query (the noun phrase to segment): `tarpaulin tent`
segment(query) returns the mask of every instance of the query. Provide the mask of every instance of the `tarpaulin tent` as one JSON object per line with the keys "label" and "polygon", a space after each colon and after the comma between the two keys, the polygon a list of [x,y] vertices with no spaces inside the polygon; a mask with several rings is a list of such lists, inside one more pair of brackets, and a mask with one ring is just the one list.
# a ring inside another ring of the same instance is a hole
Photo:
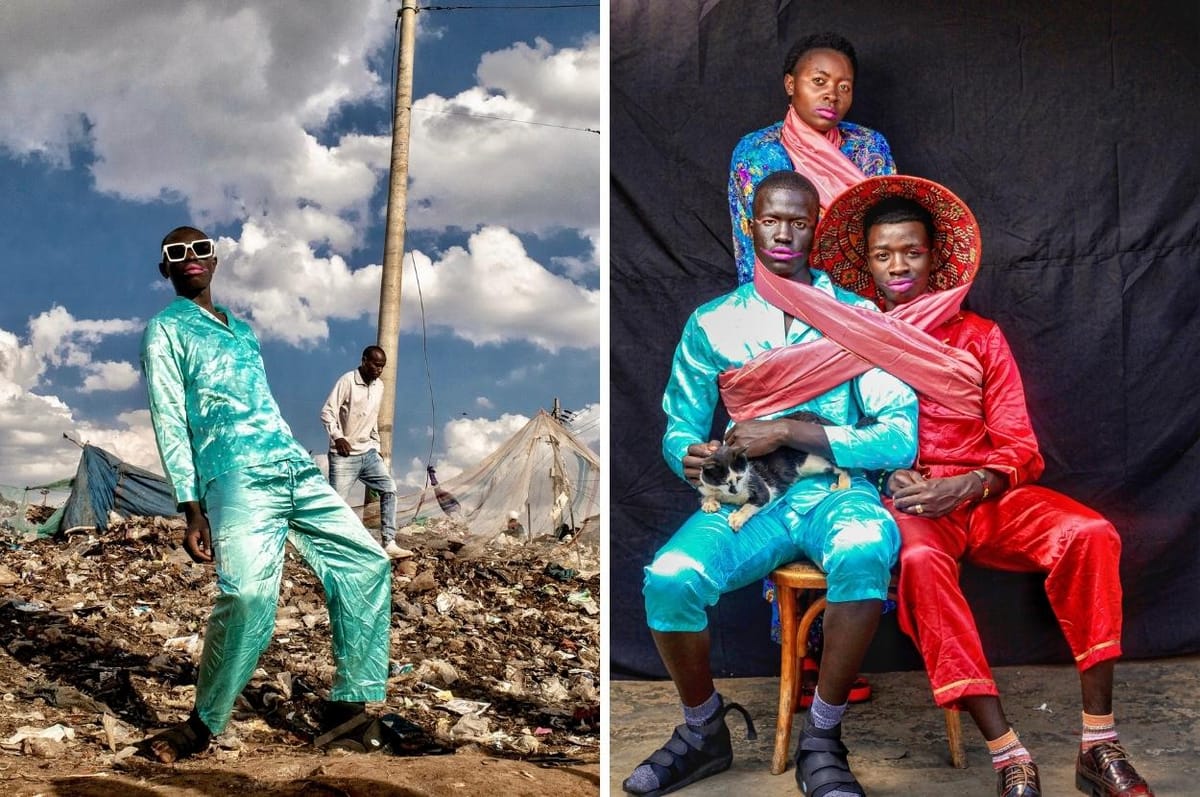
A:
{"label": "tarpaulin tent", "polygon": [[[598,513],[600,466],[597,456],[561,423],[544,411],[540,412],[478,465],[439,483],[439,488],[457,501],[459,518],[468,526],[473,537],[492,537],[501,532],[511,511],[517,512],[529,538],[552,534],[564,523],[573,530]],[[432,487],[427,486],[423,491],[397,497],[396,518],[399,526],[445,515]]]}
{"label": "tarpaulin tent", "polygon": [[110,511],[123,517],[138,516],[173,516],[178,514],[174,494],[168,481],[163,477],[125,462],[112,453],[92,445],[85,445],[82,451],[70,495],[64,505],[59,529],[61,533],[85,528],[108,529]]}
{"label": "tarpaulin tent", "polygon": [[[1200,651],[1200,492],[1200,371],[1200,135],[1200,17],[1196,5],[1113,1],[916,3],[731,0],[613,0],[611,7],[610,380],[609,647],[614,674],[664,675],[644,620],[641,568],[696,504],[695,494],[661,462],[662,393],[675,344],[690,310],[736,284],[726,190],[731,151],[741,135],[781,120],[786,110],[782,61],[793,41],[805,34],[834,29],[857,47],[859,66],[849,120],[884,132],[901,171],[938,180],[969,203],[982,226],[983,266],[967,303],[1000,324],[1021,367],[1034,426],[1048,464],[1042,483],[1093,506],[1114,522],[1123,539],[1124,649],[1128,657]],[[991,658],[996,664],[1070,661],[1037,577],[967,569],[963,579]],[[777,674],[779,649],[768,640],[768,609],[756,584],[725,597],[712,613],[714,670],[723,675]],[[890,615],[879,635],[869,667],[920,666]]]}

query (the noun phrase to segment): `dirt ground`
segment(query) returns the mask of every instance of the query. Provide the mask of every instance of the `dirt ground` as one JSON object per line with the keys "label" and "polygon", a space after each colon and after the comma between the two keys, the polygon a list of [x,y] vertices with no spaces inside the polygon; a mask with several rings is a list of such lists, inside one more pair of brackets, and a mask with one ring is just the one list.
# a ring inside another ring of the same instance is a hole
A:
{"label": "dirt ground", "polygon": [[191,563],[178,547],[178,523],[165,519],[142,519],[103,533],[72,534],[63,539],[7,540],[0,544],[0,795],[280,795],[314,797],[321,795],[556,795],[592,797],[600,791],[598,552],[549,543],[496,550],[437,534],[402,535],[414,556],[393,562],[392,654],[386,701],[367,707],[374,715],[395,714],[407,721],[398,743],[407,754],[323,752],[311,747],[318,707],[333,674],[329,623],[320,585],[293,552],[286,559],[274,637],[237,704],[230,725],[203,754],[175,765],[158,765],[135,755],[135,744],[149,733],[184,719],[194,700],[196,666],[215,587],[211,568]]}
{"label": "dirt ground", "polygon": [[[843,737],[851,751],[851,765],[869,795],[879,797],[920,794],[924,797],[957,797],[995,794],[995,780],[983,741],[967,715],[961,718],[969,768],[960,770],[950,767],[942,712],[933,706],[924,674],[920,672],[869,673],[874,693],[870,702],[851,707]],[[1135,764],[1160,797],[1193,797],[1200,794],[1200,656],[1121,663],[1117,665],[1115,714],[1123,742]],[[1080,724],[1078,679],[1072,667],[997,667],[996,677],[1005,698],[1006,713],[1039,765],[1044,794],[1075,795],[1073,768]],[[701,797],[798,795],[793,766],[777,777],[770,774],[779,681],[773,677],[719,680],[718,691],[750,710],[758,731],[757,741],[745,741],[744,724],[735,712],[726,718],[735,744],[733,768],[678,792],[682,796]],[[612,795],[622,795],[621,781],[652,751],[665,742],[682,717],[670,682],[614,681],[610,687],[610,768],[607,781]],[[794,725],[788,758],[793,754],[797,731]]]}
{"label": "dirt ground", "polygon": [[599,793],[600,773],[598,763],[543,768],[532,762],[492,757],[473,750],[445,756],[414,757],[350,754],[329,754],[268,748],[244,751],[237,761],[229,762],[210,755],[171,766],[157,765],[136,759],[117,769],[94,760],[90,763],[42,762],[33,765],[0,757],[0,789],[6,797],[160,797],[260,795],[283,797],[446,797],[450,795],[500,795],[522,797],[557,795],[564,797],[594,797]]}

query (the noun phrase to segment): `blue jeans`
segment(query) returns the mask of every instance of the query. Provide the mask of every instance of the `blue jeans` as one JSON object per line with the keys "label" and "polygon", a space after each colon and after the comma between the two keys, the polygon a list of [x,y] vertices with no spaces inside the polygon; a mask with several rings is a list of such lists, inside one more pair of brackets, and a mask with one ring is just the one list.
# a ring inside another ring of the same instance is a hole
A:
{"label": "blue jeans", "polygon": [[370,450],[360,455],[341,456],[334,451],[329,451],[329,481],[332,488],[345,500],[348,496],[350,490],[357,481],[361,481],[368,487],[376,491],[380,495],[381,535],[384,544],[395,539],[396,534],[395,517],[395,483],[378,451]]}

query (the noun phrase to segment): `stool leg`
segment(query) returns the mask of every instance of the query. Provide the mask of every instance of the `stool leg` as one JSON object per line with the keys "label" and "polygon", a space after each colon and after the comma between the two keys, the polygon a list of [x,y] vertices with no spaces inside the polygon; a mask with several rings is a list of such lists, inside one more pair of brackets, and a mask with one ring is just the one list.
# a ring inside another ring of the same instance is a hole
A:
{"label": "stool leg", "polygon": [[799,676],[796,652],[796,597],[794,589],[777,584],[776,593],[779,609],[781,628],[781,675],[780,679],[777,723],[771,771],[774,775],[782,774],[787,769],[788,753],[793,719],[792,704],[794,689]]}
{"label": "stool leg", "polygon": [[[824,595],[814,590],[807,591],[801,590],[798,596],[798,605],[807,603],[807,607],[797,622],[795,652],[799,674],[794,683],[792,702],[792,710],[793,714],[799,710],[800,704],[800,696],[803,679],[803,660],[807,654],[808,640],[811,628],[817,619],[826,608],[827,601]],[[818,596],[813,598],[814,593]]]}
{"label": "stool leg", "polygon": [[946,709],[944,710],[950,756],[952,766],[959,769],[967,768],[961,725],[961,712],[955,709]]}

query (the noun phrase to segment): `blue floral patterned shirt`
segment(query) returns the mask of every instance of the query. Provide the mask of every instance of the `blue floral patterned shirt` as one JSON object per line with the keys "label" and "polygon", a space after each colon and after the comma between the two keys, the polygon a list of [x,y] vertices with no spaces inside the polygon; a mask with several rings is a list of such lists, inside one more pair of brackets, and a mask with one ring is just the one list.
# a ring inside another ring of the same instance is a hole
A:
{"label": "blue floral patterned shirt", "polygon": [[228,327],[189,299],[178,297],[148,322],[142,341],[141,362],[147,384],[151,416],[162,461],[178,503],[202,500],[210,481],[225,472],[288,459],[311,459],[306,450],[295,440],[270,391],[257,338],[251,328],[220,305],[216,308],[228,318]]}
{"label": "blue floral patterned shirt", "polygon": [[[733,236],[734,251],[738,272],[738,285],[753,280],[754,252],[750,225],[753,194],[756,187],[767,175],[777,171],[792,170],[794,167],[781,141],[782,121],[743,136],[735,147],[731,161],[728,194]],[[864,126],[842,121],[838,126],[842,137],[841,152],[867,176],[896,174],[896,170],[889,144],[882,134]]]}

